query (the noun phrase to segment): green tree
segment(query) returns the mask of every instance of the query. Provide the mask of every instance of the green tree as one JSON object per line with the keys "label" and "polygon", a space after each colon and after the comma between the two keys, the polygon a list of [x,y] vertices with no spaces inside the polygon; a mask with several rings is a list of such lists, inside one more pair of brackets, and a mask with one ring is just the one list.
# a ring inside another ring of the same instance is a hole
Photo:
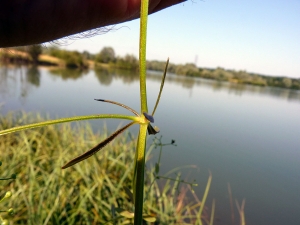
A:
{"label": "green tree", "polygon": [[267,84],[266,80],[262,77],[258,75],[255,75],[251,76],[251,78],[252,79],[250,84],[255,85],[262,86],[266,86]]}
{"label": "green tree", "polygon": [[292,86],[292,80],[289,78],[285,78],[287,77],[283,78],[282,82],[283,82],[284,87],[289,88]]}
{"label": "green tree", "polygon": [[48,51],[50,55],[61,59],[65,61],[66,65],[66,67],[71,68],[78,68],[83,69],[88,68],[88,65],[84,57],[80,52],[76,51],[72,51],[62,50],[56,47],[50,47]]}
{"label": "green tree", "polygon": [[128,54],[123,58],[119,57],[118,59],[117,57],[116,63],[116,67],[121,69],[125,69],[134,70],[138,69],[139,63],[138,59],[133,55]]}
{"label": "green tree", "polygon": [[212,72],[212,77],[213,75],[214,79],[222,81],[227,81],[231,79],[232,79],[233,75],[230,71],[224,69],[224,68],[219,67]]}
{"label": "green tree", "polygon": [[85,66],[84,60],[81,54],[77,51],[64,51],[63,54],[63,59],[65,60],[67,68],[84,68]]}
{"label": "green tree", "polygon": [[115,60],[115,53],[113,48],[111,47],[105,47],[99,52],[101,53],[97,54],[95,61],[101,63],[105,63],[114,62]]}
{"label": "green tree", "polygon": [[38,58],[39,56],[42,52],[42,46],[39,44],[35,45],[33,45],[29,46],[28,45],[27,52],[31,57],[33,61],[33,64],[36,65],[38,64]]}
{"label": "green tree", "polygon": [[83,55],[84,59],[90,60],[94,60],[95,59],[95,55],[90,53],[91,52],[89,52],[85,50],[85,51],[82,52],[82,57]]}
{"label": "green tree", "polygon": [[175,73],[179,75],[195,76],[199,75],[199,70],[196,66],[195,64],[191,63],[187,63],[184,65],[177,65],[176,68]]}

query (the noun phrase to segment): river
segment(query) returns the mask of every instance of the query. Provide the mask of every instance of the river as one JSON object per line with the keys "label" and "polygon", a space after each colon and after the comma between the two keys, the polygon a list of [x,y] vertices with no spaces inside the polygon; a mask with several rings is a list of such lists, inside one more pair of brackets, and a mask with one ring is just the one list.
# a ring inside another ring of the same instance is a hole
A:
{"label": "river", "polygon": [[[231,187],[233,198],[240,203],[245,199],[245,213],[247,225],[265,225],[300,224],[300,149],[300,92],[277,88],[240,85],[168,74],[161,100],[155,116],[155,124],[160,128],[163,142],[168,142],[172,139],[176,140],[177,147],[168,146],[164,148],[162,159],[162,167],[164,172],[173,168],[186,165],[196,165],[198,169],[184,169],[183,174],[190,175],[185,178],[191,180],[196,179],[199,184],[195,191],[201,198],[210,170],[213,178],[207,205],[210,206],[212,199],[216,199],[216,224],[231,224],[231,215],[228,191],[228,182]],[[0,67],[0,112],[4,114],[12,110],[21,110],[46,114],[53,118],[78,115],[108,113],[129,113],[123,109],[114,105],[93,101],[95,97],[121,102],[139,111],[139,80],[137,74],[126,71],[118,71],[92,70],[85,72],[65,70],[52,71],[46,68],[6,67]],[[160,85],[161,73],[149,71],[147,79],[148,106],[151,113],[157,96]],[[105,124],[111,131],[125,121],[115,121],[107,120]],[[94,129],[101,129],[105,123],[96,121],[91,121]],[[237,209],[234,220],[238,221]],[[136,133],[137,127],[130,130]]]}

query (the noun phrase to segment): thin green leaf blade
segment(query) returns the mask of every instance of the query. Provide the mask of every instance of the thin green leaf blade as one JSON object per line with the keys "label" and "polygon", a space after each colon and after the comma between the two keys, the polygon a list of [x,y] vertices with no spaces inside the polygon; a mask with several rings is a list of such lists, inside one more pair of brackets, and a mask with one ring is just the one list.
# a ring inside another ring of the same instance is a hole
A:
{"label": "thin green leaf blade", "polygon": [[154,116],[154,114],[159,103],[161,95],[163,89],[166,76],[168,66],[169,62],[169,58],[168,57],[164,72],[161,83],[160,89],[156,102],[155,106],[152,113],[152,116]]}
{"label": "thin green leaf blade", "polygon": [[15,127],[0,131],[0,136],[3,135],[7,134],[24,130],[36,128],[51,125],[69,122],[81,121],[82,120],[101,119],[120,119],[131,120],[137,122],[139,121],[139,117],[133,116],[124,115],[116,114],[99,114],[95,115],[79,116],[57,119],[53,120],[45,121],[37,123],[31,124]]}
{"label": "thin green leaf blade", "polygon": [[139,115],[135,110],[128,106],[124,104],[117,102],[109,100],[99,99],[93,99],[97,101],[105,102],[117,105],[122,107],[130,111],[137,116],[139,116]]}
{"label": "thin green leaf blade", "polygon": [[205,204],[209,191],[212,179],[212,176],[211,171],[207,182],[207,183],[204,194],[202,198],[201,204],[200,208],[198,212],[198,218],[200,223],[202,224],[201,219],[202,214]]}

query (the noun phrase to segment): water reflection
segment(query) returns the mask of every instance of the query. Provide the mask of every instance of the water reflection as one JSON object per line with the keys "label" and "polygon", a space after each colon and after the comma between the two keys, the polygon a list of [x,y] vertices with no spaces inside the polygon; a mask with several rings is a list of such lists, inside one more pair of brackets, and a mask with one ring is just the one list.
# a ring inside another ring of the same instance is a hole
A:
{"label": "water reflection", "polygon": [[[211,89],[215,92],[225,92],[239,96],[250,93],[250,94],[265,95],[289,101],[300,101],[300,91],[279,88],[254,86],[241,84],[210,80],[198,78],[179,76],[172,74],[168,74],[166,81],[171,84],[174,84],[183,88],[191,90],[198,87]],[[40,69],[36,67],[28,67],[30,68],[22,67],[0,67],[0,94],[3,96],[8,95],[19,86],[19,88],[22,97],[27,96],[31,86],[39,87],[41,78]],[[113,69],[98,68],[92,71],[101,85],[110,86],[114,80],[121,80],[125,84],[130,84],[139,81],[139,75],[137,71],[133,71]],[[76,80],[90,74],[88,70],[68,69],[64,69],[57,68],[48,70],[48,72],[51,76],[60,77],[64,80],[73,79],[71,80]],[[161,82],[162,73],[153,71],[147,71],[147,80]]]}
{"label": "water reflection", "polygon": [[97,68],[93,71],[95,71],[95,75],[101,84],[106,85],[108,86],[113,80],[114,79],[119,80],[119,79],[125,84],[129,84],[137,81],[138,79],[139,81],[139,75],[137,71],[123,70],[115,69]]}
{"label": "water reflection", "polygon": [[1,67],[0,70],[0,93],[2,97],[8,96],[12,96],[17,94],[19,97],[23,98],[27,97],[33,87],[39,87],[40,85],[40,81],[41,77],[39,69],[37,67],[31,66],[33,67]]}
{"label": "water reflection", "polygon": [[114,79],[116,80],[120,80],[125,84],[130,84],[139,80],[139,75],[137,71],[123,70],[113,69],[97,68],[93,71],[95,71],[95,75],[101,84],[105,85],[109,85]]}
{"label": "water reflection", "polygon": [[39,69],[35,66],[34,66],[27,68],[26,75],[26,81],[31,84],[38,87],[40,86],[40,73]]}
{"label": "water reflection", "polygon": [[109,71],[105,69],[98,68],[96,69],[95,70],[95,75],[97,78],[100,84],[107,86],[108,86],[112,83],[113,77],[113,75],[109,73]]}
{"label": "water reflection", "polygon": [[300,91],[295,90],[287,89],[272,87],[265,87],[249,85],[239,84],[226,82],[216,81],[204,81],[203,80],[202,85],[208,87],[213,87],[213,90],[217,92],[227,90],[228,94],[233,94],[241,96],[246,93],[262,95],[267,95],[269,96],[287,100],[288,101],[300,101]]}
{"label": "water reflection", "polygon": [[10,90],[9,86],[10,86],[9,84],[11,79],[15,79],[15,76],[10,76],[8,72],[9,69],[6,67],[2,67],[4,68],[0,68],[0,93],[2,96],[9,95],[9,90]]}
{"label": "water reflection", "polygon": [[[167,74],[166,81],[169,83],[178,85],[184,88],[185,89],[191,89],[196,85],[198,84],[199,85],[201,84],[201,80],[198,80],[194,78],[190,77],[180,76],[173,74]],[[161,82],[162,76],[162,72],[151,71],[147,71],[147,79],[159,82]]]}
{"label": "water reflection", "polygon": [[54,76],[58,76],[62,78],[62,80],[67,80],[69,79],[76,80],[82,77],[83,76],[88,74],[88,70],[74,69],[54,68],[56,69],[51,69],[50,68],[49,73]]}

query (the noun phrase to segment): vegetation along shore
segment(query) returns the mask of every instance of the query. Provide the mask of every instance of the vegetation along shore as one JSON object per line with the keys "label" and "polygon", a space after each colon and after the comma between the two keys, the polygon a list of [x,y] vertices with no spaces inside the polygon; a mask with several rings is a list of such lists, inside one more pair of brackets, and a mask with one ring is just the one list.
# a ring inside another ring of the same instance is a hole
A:
{"label": "vegetation along shore", "polygon": [[[8,177],[12,174],[16,174],[16,180],[1,180],[0,200],[6,191],[12,193],[11,197],[0,204],[2,212],[0,217],[0,221],[6,219],[15,224],[131,224],[133,216],[132,211],[134,207],[131,193],[133,177],[132,171],[135,154],[135,138],[129,132],[114,141],[99,153],[77,166],[64,170],[60,167],[67,161],[108,136],[109,132],[105,130],[95,133],[88,123],[78,123],[74,125],[64,124],[57,126],[51,126],[3,136],[1,138],[0,147],[2,164],[0,177]],[[199,199],[192,191],[193,183],[184,182],[178,173],[167,179],[159,174],[160,162],[155,167],[146,169],[145,201],[144,206],[144,220],[150,222],[156,220],[155,224],[213,224],[214,218],[214,201],[211,208],[204,207],[211,180],[210,174],[205,192]],[[0,114],[0,130],[20,125],[43,120],[39,114],[17,113],[9,113],[4,116]],[[167,143],[162,143],[161,138],[156,138],[148,148],[146,159],[150,158],[154,151],[158,151],[167,145],[174,145],[175,140],[171,140]],[[4,209],[10,209],[9,214],[5,214]]]}
{"label": "vegetation along shore", "polygon": [[[83,52],[62,50],[57,47],[49,47],[45,48],[40,45],[34,45],[32,46],[20,47],[2,50],[0,52],[0,60],[2,64],[30,64],[51,66],[64,67],[84,70],[90,68],[116,68],[128,70],[138,70],[138,59],[133,55],[128,54],[123,57],[116,56],[114,49],[110,47],[105,47],[97,54],[92,54],[86,51]],[[214,69],[210,68],[198,68],[194,63],[180,64],[169,63],[168,72],[184,76],[198,77],[234,83],[285,88],[289,89],[300,90],[300,79],[290,78],[282,76],[278,77],[251,73],[244,71],[227,70],[219,67]],[[166,63],[163,61],[151,60],[153,61],[147,61],[147,70],[163,71]]]}

